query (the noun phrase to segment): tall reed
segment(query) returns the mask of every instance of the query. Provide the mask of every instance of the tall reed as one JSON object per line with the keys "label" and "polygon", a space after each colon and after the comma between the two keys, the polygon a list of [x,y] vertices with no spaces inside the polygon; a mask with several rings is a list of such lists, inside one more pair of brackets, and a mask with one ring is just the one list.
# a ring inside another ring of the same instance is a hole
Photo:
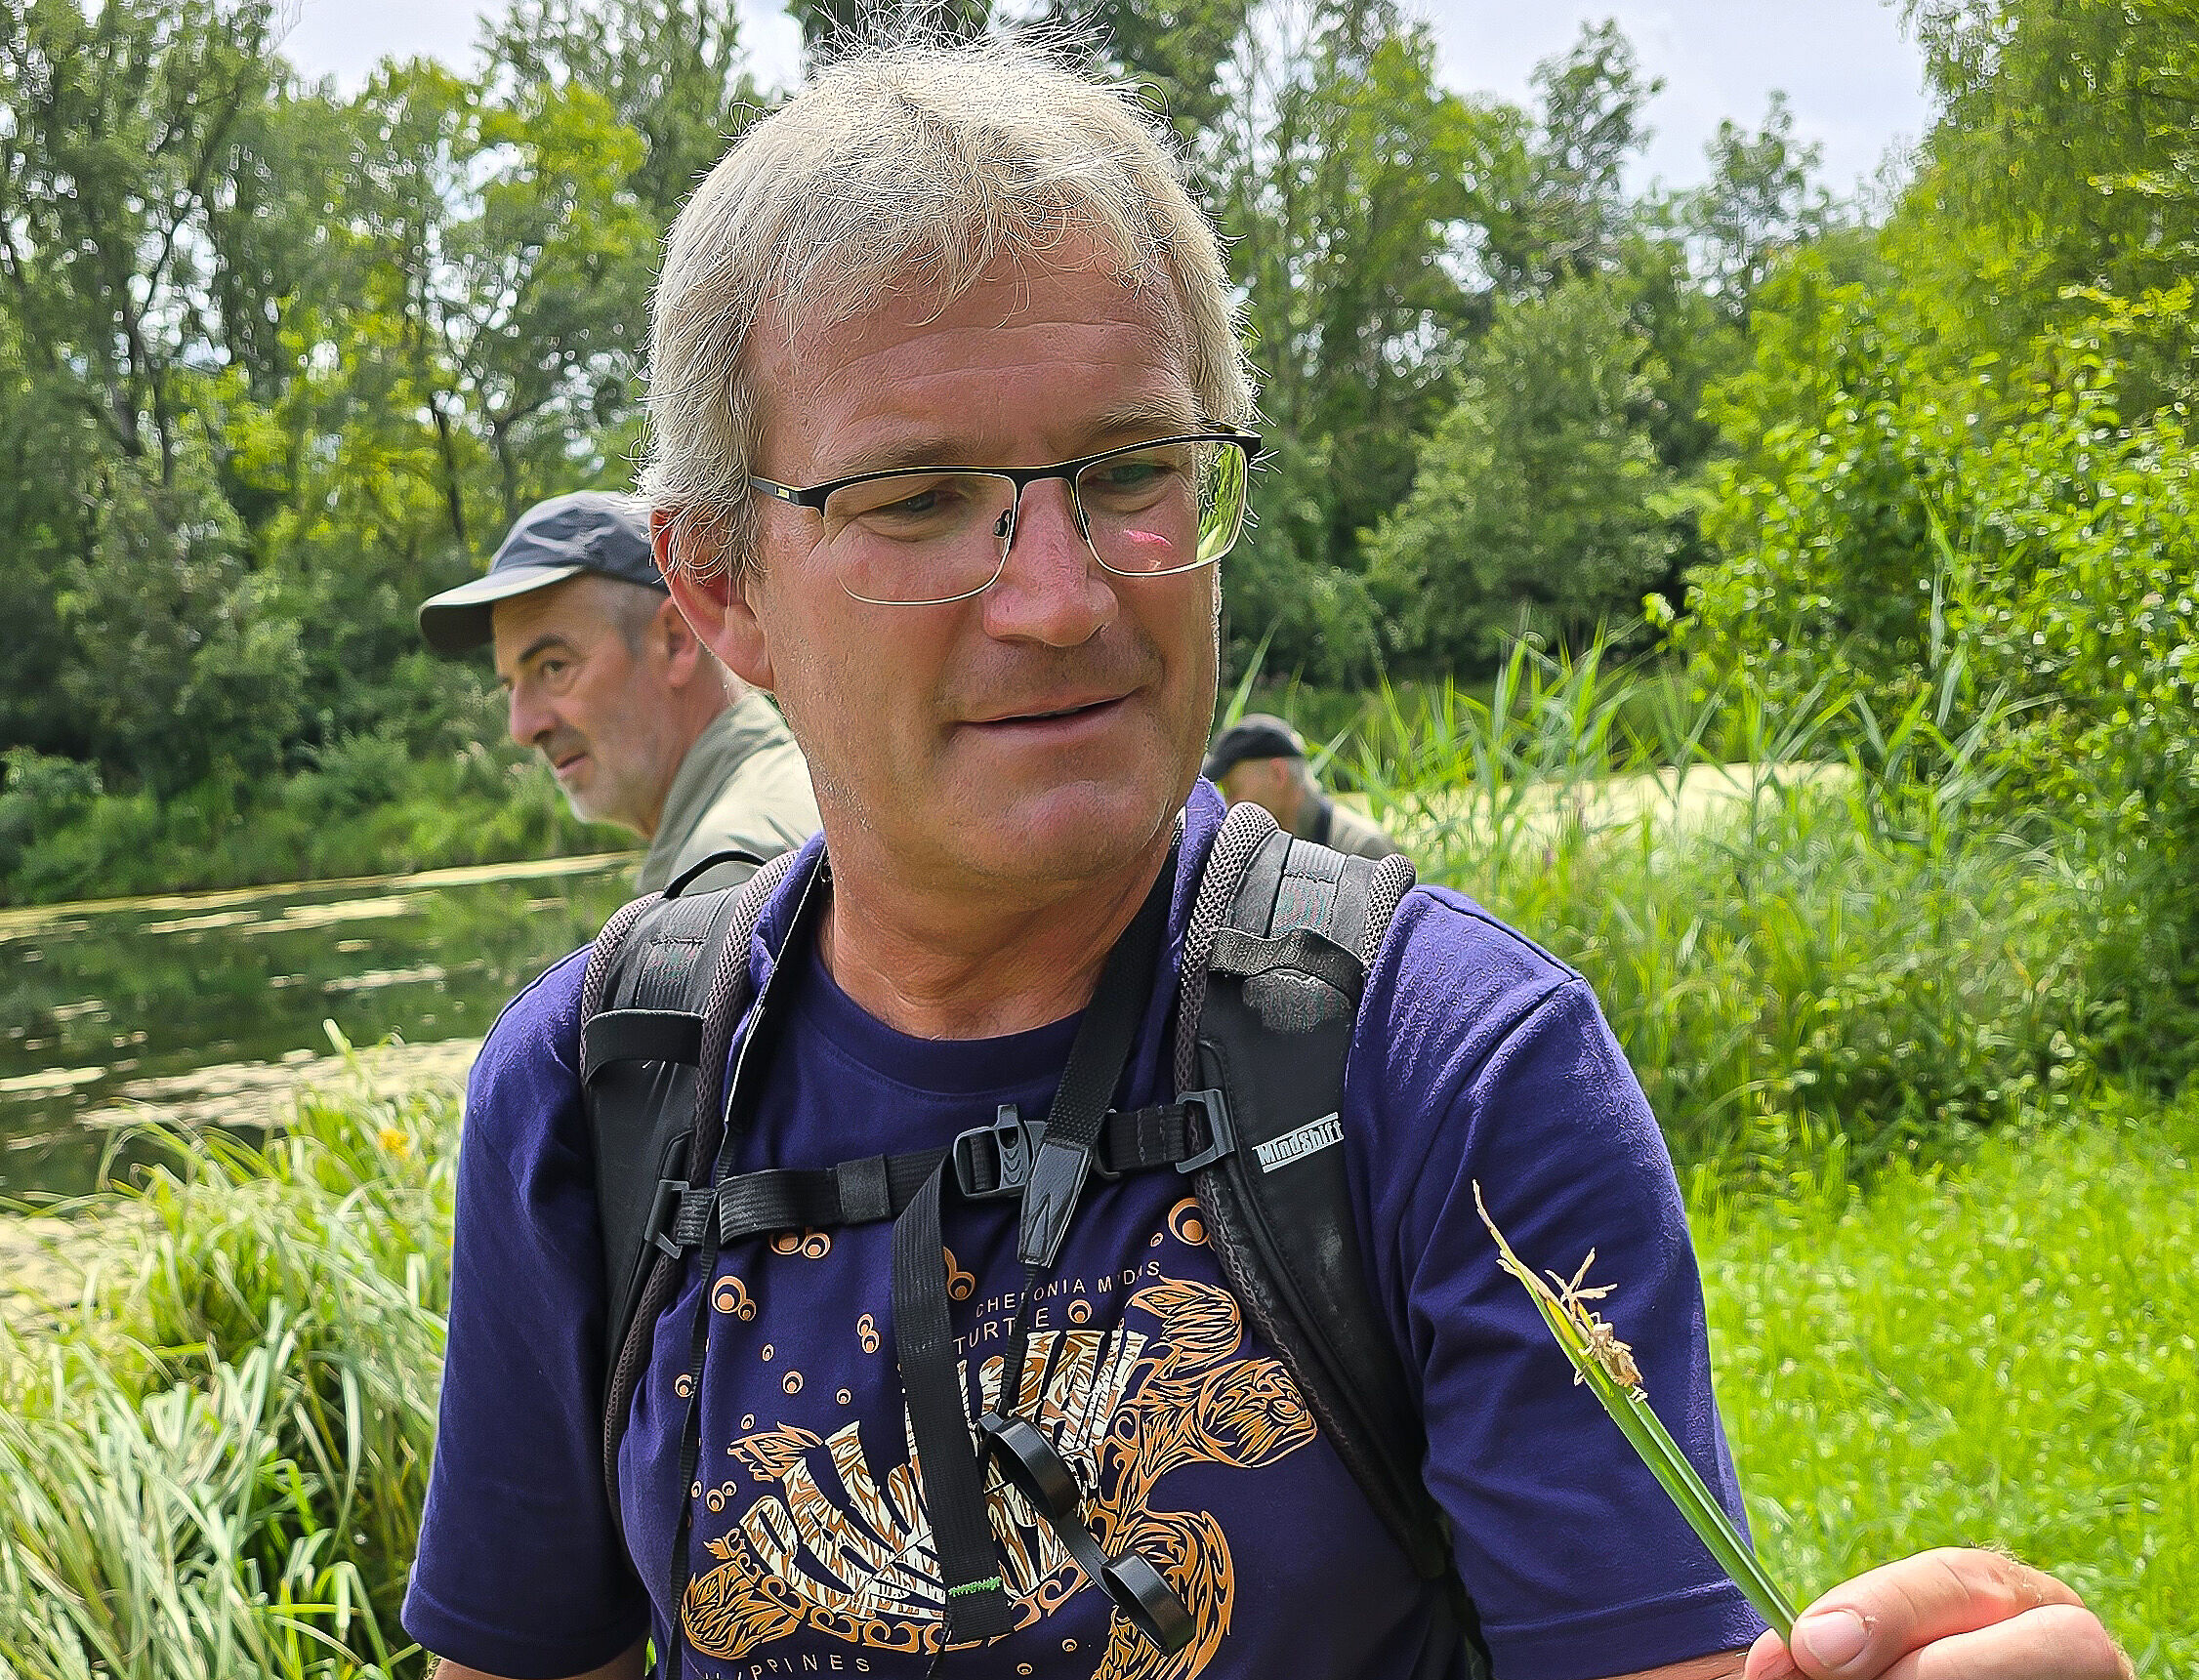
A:
{"label": "tall reed", "polygon": [[1784,707],[1743,689],[1692,696],[1661,674],[1611,668],[1598,649],[1571,662],[1518,648],[1485,697],[1446,685],[1406,700],[1386,687],[1343,758],[1375,810],[1416,852],[1424,878],[1464,891],[1580,969],[1592,982],[1681,1161],[1733,1187],[1836,1177],[1889,1158],[1958,1148],[1980,1127],[2038,1111],[2066,1109],[2094,1079],[2086,1047],[2105,1007],[2093,989],[2094,945],[2085,883],[2063,868],[2052,840],[2014,838],[1988,819],[1985,747],[2001,717],[1994,709],[1960,733],[1949,732],[1951,681],[1890,720],[1828,686]]}
{"label": "tall reed", "polygon": [[228,1680],[239,1674],[378,1680],[421,1671],[395,1621],[424,1495],[446,1311],[451,1118],[448,1094],[383,1095],[357,1080],[349,1089],[303,1099],[295,1127],[261,1150],[210,1135],[175,1142],[174,1165],[97,1216],[100,1250],[81,1303],[36,1332],[7,1334],[0,1414],[0,1669],[32,1680]]}

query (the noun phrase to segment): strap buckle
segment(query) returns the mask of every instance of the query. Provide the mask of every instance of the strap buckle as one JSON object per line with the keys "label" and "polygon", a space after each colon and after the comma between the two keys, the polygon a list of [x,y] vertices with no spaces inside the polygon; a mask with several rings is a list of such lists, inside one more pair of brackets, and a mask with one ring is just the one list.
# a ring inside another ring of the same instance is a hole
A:
{"label": "strap buckle", "polygon": [[1190,1157],[1176,1164],[1176,1171],[1187,1176],[1213,1165],[1224,1157],[1236,1153],[1237,1140],[1225,1098],[1218,1087],[1181,1093],[1179,1100],[1186,1106],[1203,1109],[1206,1117],[1208,1142],[1206,1147]]}
{"label": "strap buckle", "polygon": [[[964,1198],[975,1201],[1003,1200],[1019,1196],[1027,1185],[1045,1129],[1043,1122],[1024,1122],[1015,1104],[1001,1104],[994,1124],[971,1128],[956,1135],[950,1150],[954,1178]],[[991,1166],[997,1169],[989,1173],[978,1152],[979,1139],[992,1140]]]}

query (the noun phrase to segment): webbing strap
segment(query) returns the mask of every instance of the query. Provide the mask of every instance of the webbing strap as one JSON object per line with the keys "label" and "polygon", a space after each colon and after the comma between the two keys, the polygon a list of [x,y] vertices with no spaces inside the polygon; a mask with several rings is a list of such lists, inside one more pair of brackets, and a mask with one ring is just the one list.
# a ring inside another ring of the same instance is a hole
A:
{"label": "webbing strap", "polygon": [[[714,1189],[667,1181],[647,1240],[671,1253],[698,1246],[714,1224],[721,1248],[760,1234],[809,1229],[827,1230],[898,1217],[933,1171],[946,1165],[965,1199],[985,1200],[1018,1195],[1026,1182],[1032,1151],[1045,1135],[1043,1124],[1018,1122],[1011,1109],[999,1123],[961,1133],[952,1148],[851,1159],[823,1168],[768,1168],[726,1176]],[[1105,1177],[1180,1166],[1211,1146],[1201,1103],[1176,1102],[1106,1113],[1095,1150],[1095,1167]]]}
{"label": "webbing strap", "polygon": [[699,1063],[704,1021],[699,1013],[681,1009],[621,1008],[602,1011],[583,1023],[580,1047],[582,1084],[587,1085],[607,1065],[622,1061],[652,1061],[693,1066]]}
{"label": "webbing strap", "polygon": [[[692,1312],[680,1436],[679,1514],[669,1566],[672,1637],[659,1664],[665,1680],[681,1680],[685,1646],[684,1603],[692,1572],[691,1554],[694,1502],[701,1496],[696,1474],[700,1457],[700,1405],[711,1323],[708,1285],[716,1270],[718,1245],[714,1229],[704,1232],[701,1274],[706,1287],[699,1292]],[[811,913],[811,905],[823,903],[818,882],[827,877],[827,862],[820,860],[797,899],[784,948],[748,1012],[746,1034],[741,1038],[724,1092],[720,1114],[726,1130],[745,1122],[756,1101],[756,1079],[746,1076],[752,1063],[765,1061],[779,1013],[778,1001],[784,975],[796,965],[784,961]],[[714,1150],[710,1168],[714,1180],[723,1174],[724,1152]],[[708,904],[709,895],[694,904]]]}
{"label": "webbing strap", "polygon": [[1163,938],[1175,876],[1173,847],[1169,861],[1104,963],[1097,991],[1080,1023],[1046,1121],[1046,1135],[1035,1156],[1022,1206],[1019,1256],[1025,1267],[1052,1268],[1090,1168],[1094,1145],[1130,1053],[1152,983],[1152,975]]}
{"label": "webbing strap", "polygon": [[1002,1636],[1015,1628],[1015,1608],[1001,1577],[978,1458],[973,1445],[953,1343],[947,1292],[939,1278],[944,1253],[939,1205],[943,1172],[935,1167],[892,1228],[892,1288],[895,1345],[923,1490],[945,1592],[943,1644],[956,1645]]}
{"label": "webbing strap", "polygon": [[[892,1285],[897,1351],[926,1504],[933,1524],[946,1596],[945,1644],[956,1645],[1013,1630],[1015,1610],[1002,1584],[983,1485],[983,1465],[972,1434],[963,1382],[954,1357],[939,1214],[944,1167],[931,1174],[894,1224]],[[1110,1103],[1130,1055],[1161,946],[1176,871],[1175,849],[1102,966],[1098,990],[1079,1024],[1023,1189],[1019,1250],[1026,1276],[1003,1365],[1001,1413],[1012,1418],[1019,1403],[1030,1288],[1053,1265],[1087,1176]]]}

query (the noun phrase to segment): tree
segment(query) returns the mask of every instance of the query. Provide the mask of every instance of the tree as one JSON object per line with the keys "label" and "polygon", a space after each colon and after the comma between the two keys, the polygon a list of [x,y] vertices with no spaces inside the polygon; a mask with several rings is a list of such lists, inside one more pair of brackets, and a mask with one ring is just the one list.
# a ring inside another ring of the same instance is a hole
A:
{"label": "tree", "polygon": [[1784,92],[1773,91],[1763,127],[1752,135],[1725,119],[1705,150],[1712,170],[1706,184],[1681,198],[1680,225],[1695,242],[1694,263],[1705,292],[1736,325],[1745,320],[1756,292],[1779,258],[1818,238],[1832,223],[1830,199],[1811,180],[1821,158],[1821,147],[1795,140],[1791,107]]}
{"label": "tree", "polygon": [[391,302],[410,323],[415,373],[448,448],[459,409],[479,429],[497,469],[502,523],[513,521],[529,502],[588,477],[596,464],[572,460],[573,442],[627,406],[640,366],[656,232],[625,184],[643,160],[639,137],[619,123],[603,97],[576,84],[528,88],[501,102],[436,65],[417,62],[379,69],[357,104],[371,152],[356,223],[404,289]]}
{"label": "tree", "polygon": [[871,38],[899,39],[912,27],[923,27],[948,38],[973,36],[982,31],[990,18],[990,0],[788,0],[787,9],[802,24],[806,50],[812,60],[828,59],[846,42]]}
{"label": "tree", "polygon": [[604,98],[616,121],[642,138],[642,157],[624,184],[660,232],[670,223],[701,178],[722,156],[728,142],[764,109],[764,98],[744,64],[736,8],[698,0],[612,0],[600,5],[573,0],[521,0],[483,33],[491,83],[509,81],[513,88],[566,88],[576,84]]}
{"label": "tree", "polygon": [[1048,22],[1057,29],[1086,34],[1095,40],[1097,67],[1112,77],[1134,83],[1170,122],[1183,145],[1193,151],[1224,125],[1229,115],[1230,94],[1225,83],[1236,61],[1256,0],[1166,0],[1159,4],[1100,0],[1096,6],[1054,0]]}
{"label": "tree", "polygon": [[1501,293],[1514,298],[1612,266],[1635,217],[1624,180],[1625,167],[1651,138],[1641,113],[1664,84],[1641,77],[1632,45],[1614,21],[1585,26],[1570,52],[1538,64],[1531,77],[1541,107],[1532,127],[1500,152],[1484,196],[1478,264]]}
{"label": "tree", "polygon": [[1263,378],[1262,424],[1273,454],[1254,489],[1257,517],[1224,577],[1233,631],[1241,646],[1272,634],[1270,659],[1335,680],[1365,676],[1380,653],[1371,602],[1358,576],[1357,534],[1407,492],[1418,440],[1440,415],[1477,305],[1446,258],[1468,218],[1500,117],[1436,86],[1432,37],[1383,4],[1270,8],[1255,18],[1222,82],[1232,90],[1228,122],[1206,143],[1211,188],[1243,297],[1250,350]]}
{"label": "tree", "polygon": [[[1929,227],[1929,256],[1942,258],[1930,282],[1946,299],[1946,322],[1968,352],[2012,351],[2093,314],[2092,292],[2136,304],[2183,280],[2199,253],[2199,152],[2190,140],[2199,104],[2199,15],[2181,0],[1911,0],[1907,6],[1943,110],[1925,145],[1925,168],[1897,219]],[[2171,310],[2154,318],[2165,338],[2128,347],[2124,404],[2133,417],[2193,393],[2192,340]]]}
{"label": "tree", "polygon": [[239,119],[268,97],[269,0],[117,0],[90,19],[74,0],[29,0],[0,20],[0,105],[11,117],[0,129],[0,278],[21,330],[21,350],[132,460],[149,460],[163,484],[173,482],[182,436],[191,424],[178,388],[186,378],[206,216]]}
{"label": "tree", "polygon": [[1638,614],[1643,592],[1660,579],[1674,545],[1665,501],[1674,484],[1638,421],[1654,375],[1644,338],[1629,320],[1618,285],[1590,276],[1501,308],[1453,410],[1427,444],[1410,497],[1374,530],[1368,544],[1370,583],[1392,611],[1401,654],[1424,667],[1499,660],[1512,636],[1527,632],[1579,647],[1602,622]]}

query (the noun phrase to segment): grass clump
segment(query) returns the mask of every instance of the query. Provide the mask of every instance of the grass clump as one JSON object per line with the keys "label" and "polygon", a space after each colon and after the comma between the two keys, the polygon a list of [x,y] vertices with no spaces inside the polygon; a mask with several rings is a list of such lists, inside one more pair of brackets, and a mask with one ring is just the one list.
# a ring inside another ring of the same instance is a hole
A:
{"label": "grass clump", "polygon": [[99,1250],[81,1303],[45,1326],[6,1334],[0,1431],[0,1670],[30,1680],[225,1680],[236,1674],[372,1679],[417,1675],[424,1660],[407,1647],[395,1620],[425,1495],[447,1305],[452,1116],[449,1094],[377,1095],[360,1084],[343,1093],[303,1098],[295,1127],[260,1151],[210,1135],[174,1142],[174,1165],[96,1211]]}
{"label": "grass clump", "polygon": [[1961,1169],[1897,1166],[1860,1194],[1838,1182],[1738,1211],[1731,1202],[1695,1208],[1719,1385],[1760,1548],[1782,1578],[1829,1582],[1929,1545],[1999,1542],[2076,1586],[2148,1675],[2199,1672],[2199,1276],[2189,1264],[2194,1156],[2199,1156],[2199,1087],[2172,1106],[2130,1112],[2108,1101],[2085,1120],[1987,1139]]}

